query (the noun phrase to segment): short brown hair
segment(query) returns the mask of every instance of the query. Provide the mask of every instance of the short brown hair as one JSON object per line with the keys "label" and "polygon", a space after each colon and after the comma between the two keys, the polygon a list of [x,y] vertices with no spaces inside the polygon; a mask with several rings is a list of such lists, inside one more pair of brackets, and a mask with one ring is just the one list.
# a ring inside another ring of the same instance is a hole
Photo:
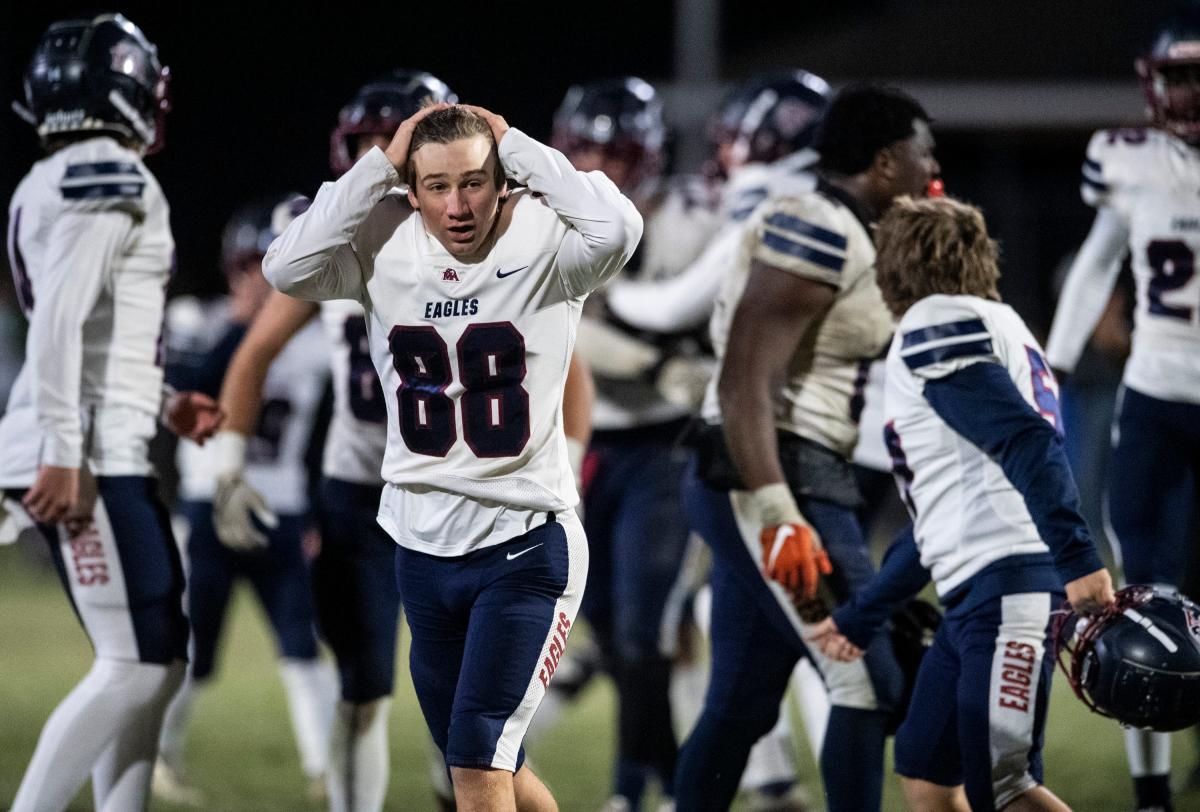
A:
{"label": "short brown hair", "polygon": [[431,113],[416,124],[410,143],[405,179],[410,189],[415,188],[416,178],[415,163],[412,159],[418,149],[428,143],[445,144],[482,135],[490,145],[491,152],[495,160],[493,178],[498,189],[504,186],[505,176],[499,160],[497,148],[490,126],[485,119],[461,106],[455,105]]}
{"label": "short brown hair", "polygon": [[877,282],[889,307],[898,316],[917,301],[933,294],[972,295],[999,301],[998,244],[989,237],[982,212],[976,207],[948,197],[915,199],[905,196],[897,199],[877,224],[875,232]]}

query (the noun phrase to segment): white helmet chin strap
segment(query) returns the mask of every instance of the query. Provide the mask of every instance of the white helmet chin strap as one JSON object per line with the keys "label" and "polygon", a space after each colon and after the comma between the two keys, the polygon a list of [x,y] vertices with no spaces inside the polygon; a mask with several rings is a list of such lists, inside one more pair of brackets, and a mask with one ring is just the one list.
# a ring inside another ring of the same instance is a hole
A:
{"label": "white helmet chin strap", "polygon": [[155,127],[147,123],[137,111],[124,97],[118,90],[112,89],[107,98],[119,112],[127,118],[134,129],[142,139],[146,145],[152,144],[156,138]]}

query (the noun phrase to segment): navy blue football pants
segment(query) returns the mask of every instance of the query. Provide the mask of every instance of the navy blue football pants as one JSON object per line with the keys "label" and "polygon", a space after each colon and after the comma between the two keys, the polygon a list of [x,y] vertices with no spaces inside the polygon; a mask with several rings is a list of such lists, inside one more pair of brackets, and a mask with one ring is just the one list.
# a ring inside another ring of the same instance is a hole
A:
{"label": "navy blue football pants", "polygon": [[361,705],[393,693],[400,598],[393,569],[397,545],[376,522],[381,486],[358,484],[326,477],[321,480],[317,503],[316,516],[322,540],[321,551],[312,566],[312,583],[320,632],[334,653],[339,671],[342,699]]}
{"label": "navy blue football pants", "polygon": [[[676,783],[676,803],[680,811],[728,809],[734,797],[751,747],[774,726],[792,672],[800,656],[810,656],[830,690],[832,708],[821,756],[821,768],[830,812],[869,812],[880,808],[887,715],[902,695],[904,678],[884,630],[872,641],[861,664],[832,664],[810,654],[793,622],[781,607],[739,532],[728,493],[711,489],[698,478],[694,461],[684,482],[684,502],[688,517],[713,551],[712,590],[712,672],[702,715],[681,753]],[[824,501],[800,498],[799,508],[821,537],[836,570],[829,582],[839,602],[872,577],[874,570],[854,510]]]}
{"label": "navy blue football pants", "polygon": [[1110,523],[1120,545],[1124,576],[1127,583],[1153,583],[1181,586],[1188,565],[1193,539],[1192,517],[1200,475],[1200,404],[1164,401],[1123,386],[1120,396],[1107,494]]}
{"label": "navy blue football pants", "polygon": [[687,454],[673,445],[681,427],[673,424],[620,431],[596,431],[589,448],[589,464],[595,467],[584,497],[584,521],[590,548],[589,577],[582,610],[601,649],[618,693],[619,713],[615,792],[629,799],[636,810],[648,772],[656,772],[667,794],[671,794],[677,756],[669,696],[671,662],[662,652],[663,635],[678,632],[663,629],[664,613],[686,549],[689,531],[682,512],[680,486]]}
{"label": "navy blue football pants", "polygon": [[197,681],[209,678],[215,669],[216,655],[235,578],[241,575],[250,581],[272,625],[281,656],[296,659],[314,659],[317,655],[315,616],[309,572],[301,548],[302,534],[307,523],[304,516],[279,516],[279,526],[267,532],[268,548],[246,552],[232,550],[221,543],[214,528],[211,502],[183,501],[179,510],[189,524],[188,551],[189,555],[188,608],[194,637],[192,674]]}

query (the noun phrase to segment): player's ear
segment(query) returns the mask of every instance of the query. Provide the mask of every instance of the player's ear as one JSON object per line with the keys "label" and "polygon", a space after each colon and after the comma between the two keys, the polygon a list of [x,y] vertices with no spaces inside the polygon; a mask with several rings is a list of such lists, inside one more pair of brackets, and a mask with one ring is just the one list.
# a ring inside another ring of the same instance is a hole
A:
{"label": "player's ear", "polygon": [[411,207],[415,210],[420,210],[420,205],[411,185],[409,185],[406,190],[407,198]]}
{"label": "player's ear", "polygon": [[881,149],[876,152],[870,169],[884,179],[889,179],[894,175],[895,169],[895,156],[893,152],[893,147],[890,145]]}

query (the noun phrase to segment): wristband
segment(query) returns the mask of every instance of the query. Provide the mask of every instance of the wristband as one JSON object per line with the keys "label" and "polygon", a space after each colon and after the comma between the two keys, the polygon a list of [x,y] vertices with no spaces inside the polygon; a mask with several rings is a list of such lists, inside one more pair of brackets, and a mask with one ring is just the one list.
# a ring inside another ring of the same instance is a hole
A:
{"label": "wristband", "polygon": [[216,472],[218,476],[225,476],[233,474],[238,474],[244,469],[247,443],[247,437],[235,431],[225,430],[217,433],[210,442],[214,449],[213,453],[216,460]]}
{"label": "wristband", "polygon": [[785,524],[799,524],[807,526],[800,512],[790,489],[786,483],[779,482],[763,486],[751,492],[750,501],[759,523],[763,527],[770,527]]}

